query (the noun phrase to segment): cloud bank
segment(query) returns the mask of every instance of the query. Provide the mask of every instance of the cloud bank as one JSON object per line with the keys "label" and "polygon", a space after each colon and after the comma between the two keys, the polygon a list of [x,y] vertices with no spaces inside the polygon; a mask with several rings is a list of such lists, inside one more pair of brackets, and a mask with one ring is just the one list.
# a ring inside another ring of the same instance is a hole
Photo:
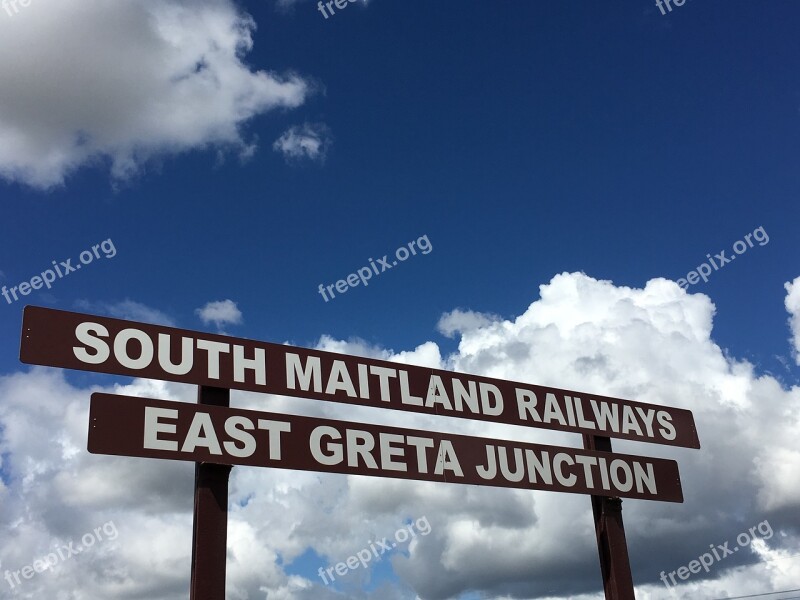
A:
{"label": "cloud bank", "polygon": [[[800,578],[796,556],[800,550],[800,455],[796,443],[800,420],[800,387],[784,388],[775,378],[757,373],[752,364],[725,353],[713,340],[714,307],[707,296],[683,292],[674,282],[654,278],[641,289],[618,286],[577,272],[556,275],[522,314],[510,319],[461,310],[443,316],[441,330],[460,339],[457,352],[443,358],[434,340],[400,352],[324,337],[320,348],[687,408],[694,412],[702,448],[697,450],[613,440],[615,451],[676,459],[680,465],[685,504],[625,500],[624,515],[638,599],[708,599],[792,589]],[[589,497],[577,495],[238,467],[232,473],[228,575],[230,597],[243,599],[390,598],[441,600],[475,592],[486,598],[602,598]],[[89,390],[71,385],[58,370],[36,368],[0,377],[0,475],[0,557],[4,569],[28,564],[60,540],[73,539],[112,519],[119,531],[118,538],[23,583],[22,591],[35,597],[56,597],[65,589],[77,590],[75,596],[167,600],[187,597],[191,536],[192,464],[178,462],[89,455],[85,449]],[[297,399],[233,392],[232,406],[571,446],[581,443],[578,435]],[[406,551],[394,553],[380,568],[358,569],[328,587],[316,576],[317,568],[330,566],[425,514],[432,533],[413,540]],[[767,519],[774,533],[668,591],[659,580],[660,571],[672,571]],[[195,391],[191,386],[138,380],[106,389],[119,393],[193,402]],[[400,581],[394,584],[381,575],[390,566]]]}

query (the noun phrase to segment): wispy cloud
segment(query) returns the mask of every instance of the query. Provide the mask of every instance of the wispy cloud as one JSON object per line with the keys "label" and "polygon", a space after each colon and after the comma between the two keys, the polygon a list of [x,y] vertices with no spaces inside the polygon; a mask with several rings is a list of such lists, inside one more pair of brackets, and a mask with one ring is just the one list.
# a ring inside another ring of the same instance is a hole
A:
{"label": "wispy cloud", "polygon": [[227,299],[226,300],[209,302],[204,306],[195,310],[195,312],[206,325],[212,323],[218,328],[230,324],[237,325],[242,323],[242,314],[234,301]]}
{"label": "wispy cloud", "polygon": [[106,315],[117,318],[142,322],[170,326],[175,326],[174,320],[164,313],[139,302],[128,299],[116,303],[98,302],[93,302],[82,299],[75,302],[75,308],[84,311]]}
{"label": "wispy cloud", "polygon": [[293,126],[286,131],[273,143],[273,149],[282,153],[289,160],[309,159],[324,162],[328,150],[332,143],[332,139],[329,128],[325,124],[319,123],[314,124],[306,123],[301,126]]}

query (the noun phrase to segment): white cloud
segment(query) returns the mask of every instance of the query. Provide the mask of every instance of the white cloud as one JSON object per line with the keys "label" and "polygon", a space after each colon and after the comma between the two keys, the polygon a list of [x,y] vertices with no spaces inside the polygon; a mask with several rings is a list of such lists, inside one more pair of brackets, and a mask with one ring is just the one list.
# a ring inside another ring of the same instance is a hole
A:
{"label": "white cloud", "polygon": [[785,308],[790,314],[789,324],[793,336],[792,341],[795,359],[798,365],[800,365],[800,276],[791,281],[784,284],[787,294],[785,301]]}
{"label": "white cloud", "polygon": [[[797,432],[800,427],[800,387],[786,389],[772,377],[756,373],[752,365],[727,354],[712,340],[714,305],[702,294],[688,294],[672,282],[655,278],[642,289],[620,287],[576,273],[558,275],[540,289],[541,296],[515,319],[461,319],[459,351],[443,358],[434,342],[422,341],[411,351],[393,352],[365,344],[321,338],[320,348],[554,386],[692,409],[703,448],[696,450],[613,440],[616,451],[678,460],[686,500],[684,504],[625,500],[624,515],[638,598],[703,600],[794,588],[800,577],[800,563],[790,557],[800,553],[800,498]],[[397,530],[406,519],[428,518],[431,534],[417,539],[406,550],[385,558],[401,581],[367,587],[371,569],[358,569],[338,583],[346,598],[443,600],[472,592],[487,598],[565,598],[599,600],[597,555],[589,500],[587,496],[242,467],[232,470],[228,593],[235,598],[333,599],[338,596],[315,575],[288,575],[284,567],[312,548],[324,561],[316,566],[331,566]],[[54,577],[44,573],[25,583],[24,591],[36,597],[59,597],[59,590],[74,589],[77,597],[164,600],[185,597],[190,555],[192,464],[87,454],[85,447],[89,390],[69,385],[58,371],[38,368],[0,378],[0,452],[4,487],[0,487],[0,557],[4,568],[19,568],[60,540],[76,537],[113,518],[120,536],[106,553],[78,556]],[[579,447],[579,435],[308,400],[234,391],[232,404],[240,407]],[[713,565],[710,575],[696,574],[670,595],[657,576],[687,564],[716,544],[721,544],[767,519],[776,535]],[[193,386],[138,380],[114,388],[119,393],[193,401]]]}
{"label": "white cloud", "polygon": [[281,75],[251,68],[242,61],[253,45],[254,21],[230,0],[185,2],[181,0],[65,0],[55,3],[35,2],[10,18],[0,18],[0,76],[4,91],[0,100],[0,177],[39,188],[61,185],[70,173],[86,165],[109,164],[114,179],[126,179],[140,171],[149,160],[214,146],[252,153],[251,143],[244,139],[241,126],[251,117],[278,107],[298,107],[311,91],[308,82],[296,74]]}
{"label": "white cloud", "polygon": [[484,314],[473,311],[456,309],[445,314],[441,317],[437,325],[437,330],[448,338],[454,337],[456,333],[465,333],[479,328],[488,326],[492,323],[500,320],[500,316]]}
{"label": "white cloud", "polygon": [[87,300],[79,300],[75,302],[75,307],[81,310],[122,319],[171,326],[175,325],[173,319],[164,313],[146,305],[126,298],[125,300],[117,303],[97,302],[91,302]]}
{"label": "white cloud", "polygon": [[292,126],[274,142],[273,149],[283,153],[287,160],[306,159],[324,161],[332,140],[329,129],[325,124],[311,124],[307,123],[301,126]]}
{"label": "white cloud", "polygon": [[200,317],[204,324],[213,323],[217,328],[227,324],[241,324],[242,320],[242,314],[234,301],[227,299],[226,300],[209,302],[204,306],[195,310],[195,313]]}

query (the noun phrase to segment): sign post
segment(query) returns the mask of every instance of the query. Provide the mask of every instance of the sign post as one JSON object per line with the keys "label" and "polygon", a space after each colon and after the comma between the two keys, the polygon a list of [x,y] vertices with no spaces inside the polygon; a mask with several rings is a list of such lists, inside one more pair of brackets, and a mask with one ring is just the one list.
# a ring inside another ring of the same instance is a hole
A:
{"label": "sign post", "polygon": [[[227,543],[228,483],[231,466],[197,461],[195,469],[193,532],[190,595],[190,600],[218,600],[225,597]],[[230,389],[198,386],[198,405],[229,407]]]}
{"label": "sign post", "polygon": [[[606,600],[635,600],[634,589],[622,516],[622,498],[607,497],[592,495],[591,501],[603,583]],[[610,437],[583,435],[584,448],[588,450],[612,452]]]}

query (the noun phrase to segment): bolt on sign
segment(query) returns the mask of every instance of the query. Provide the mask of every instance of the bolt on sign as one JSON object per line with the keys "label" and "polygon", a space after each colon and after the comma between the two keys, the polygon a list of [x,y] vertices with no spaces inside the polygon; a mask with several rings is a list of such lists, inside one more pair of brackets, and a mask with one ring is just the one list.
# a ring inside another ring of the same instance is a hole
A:
{"label": "bolt on sign", "polygon": [[[684,502],[677,462],[611,452],[610,437],[687,448],[701,447],[691,411],[556,388],[259,341],[37,307],[24,308],[20,360],[25,363],[198,385],[198,405],[96,393],[91,396],[88,448],[91,453],[182,460],[196,462],[193,557],[190,600],[216,600],[224,596],[227,525],[227,469],[232,465],[255,466],[587,494],[591,495],[605,593],[608,600],[633,600],[633,588],[619,498]],[[583,434],[584,449],[577,449],[239,409],[228,407],[231,389],[564,431]]]}
{"label": "bolt on sign", "polygon": [[691,411],[553,388],[291,346],[29,306],[24,311],[21,360],[25,363],[297,397],[557,430],[693,448],[700,447]]}

